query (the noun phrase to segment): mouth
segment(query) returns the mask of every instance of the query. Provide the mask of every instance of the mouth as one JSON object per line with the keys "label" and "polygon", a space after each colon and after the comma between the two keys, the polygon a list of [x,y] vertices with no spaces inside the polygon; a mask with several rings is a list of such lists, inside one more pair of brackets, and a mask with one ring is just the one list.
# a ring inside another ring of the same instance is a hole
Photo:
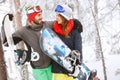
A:
{"label": "mouth", "polygon": [[38,19],[41,21],[42,19],[43,18]]}

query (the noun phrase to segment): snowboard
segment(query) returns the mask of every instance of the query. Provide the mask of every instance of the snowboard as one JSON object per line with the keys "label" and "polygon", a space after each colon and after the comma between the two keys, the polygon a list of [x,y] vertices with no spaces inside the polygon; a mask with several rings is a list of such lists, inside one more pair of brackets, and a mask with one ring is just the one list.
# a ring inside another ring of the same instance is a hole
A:
{"label": "snowboard", "polygon": [[[16,47],[12,44],[14,44],[13,41],[12,36],[13,28],[11,28],[12,20],[10,20],[10,16],[8,15],[9,14],[5,15],[3,22],[3,26],[2,26],[5,33],[6,38],[7,42],[7,43],[9,47],[2,46],[4,47],[2,48],[6,51],[4,51],[4,56],[7,67],[6,66],[7,70],[7,74],[8,80],[21,80],[22,78],[21,73],[20,75],[19,69],[16,65],[15,62],[17,58],[17,56],[14,56],[17,54],[14,54],[14,50]],[[17,71],[17,75],[16,73]]]}
{"label": "snowboard", "polygon": [[79,75],[77,78],[79,79],[77,80],[99,80],[97,77],[97,72],[94,68],[94,70],[91,70],[87,67],[89,66],[87,66],[83,63],[79,66],[81,67]]}
{"label": "snowboard", "polygon": [[40,41],[39,39],[40,47],[42,49],[43,53],[50,57],[52,59],[56,62],[61,66],[67,70],[67,71],[72,72],[74,67],[71,65],[71,61],[67,59],[67,58],[71,52],[71,50],[58,36],[53,30],[49,28],[46,28],[41,31]]}
{"label": "snowboard", "polygon": [[[5,40],[5,44],[3,41],[3,44],[4,56],[6,64],[7,68],[6,66],[7,74],[7,80],[20,80],[27,79],[28,76],[27,65],[19,66],[16,64],[17,59],[18,61],[18,56],[16,52],[13,50],[16,50],[16,46],[14,44],[12,36],[12,33],[15,31],[13,27],[13,18],[12,20],[13,16],[12,14],[6,14],[4,17],[2,25],[2,34],[1,35],[4,42]],[[4,45],[8,45],[9,46],[4,46]]]}
{"label": "snowboard", "polygon": [[[40,43],[40,47],[42,50],[44,54],[45,54],[56,62],[65,69],[70,72],[72,72],[74,67],[71,63],[71,59],[70,61],[68,58],[72,51],[71,50],[58,36],[53,30],[49,28],[46,28],[42,30],[40,34],[41,34],[39,42]],[[80,68],[80,72],[77,78],[79,79],[77,80],[94,80],[93,78],[97,75],[93,75],[97,73],[92,71],[83,63],[81,63],[80,66],[81,70]]]}

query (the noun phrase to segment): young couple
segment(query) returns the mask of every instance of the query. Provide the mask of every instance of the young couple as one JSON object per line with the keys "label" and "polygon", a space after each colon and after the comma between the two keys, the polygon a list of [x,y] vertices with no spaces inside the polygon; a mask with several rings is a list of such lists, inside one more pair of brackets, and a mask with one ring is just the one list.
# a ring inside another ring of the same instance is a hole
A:
{"label": "young couple", "polygon": [[[81,37],[82,27],[81,23],[77,20],[72,18],[72,9],[66,5],[57,5],[55,9],[56,14],[56,20],[54,21],[42,21],[42,8],[41,10],[40,6],[30,6],[26,8],[26,16],[27,14],[29,24],[24,27],[23,27],[15,32],[12,36],[13,36],[14,43],[16,44],[21,41],[23,41],[31,48],[27,49],[31,52],[29,53],[37,52],[39,54],[40,58],[36,61],[30,61],[30,63],[32,67],[33,75],[35,79],[36,80],[74,80],[76,79],[72,76],[70,76],[68,71],[67,71],[56,63],[57,62],[52,61],[49,57],[44,54],[40,48],[39,42],[40,32],[42,28],[49,27],[53,29],[67,46],[72,50],[79,50],[80,54],[77,55],[81,58],[82,61],[82,41]],[[31,49],[32,47],[32,51]],[[78,28],[80,29],[77,29]]]}

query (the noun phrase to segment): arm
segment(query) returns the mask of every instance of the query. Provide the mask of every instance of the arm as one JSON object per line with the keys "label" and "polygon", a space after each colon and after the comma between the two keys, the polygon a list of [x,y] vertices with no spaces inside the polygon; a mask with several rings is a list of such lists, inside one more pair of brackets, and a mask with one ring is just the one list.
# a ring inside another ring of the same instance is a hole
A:
{"label": "arm", "polygon": [[74,46],[76,50],[79,50],[80,52],[80,56],[81,62],[83,58],[82,55],[82,39],[81,32],[83,32],[83,27],[79,20],[75,19],[74,20],[74,28],[76,31],[75,35],[73,36],[75,36],[74,41],[74,45],[76,46]]}
{"label": "arm", "polygon": [[73,57],[74,61],[73,60],[74,69],[72,74],[68,74],[71,76],[76,77],[79,75],[80,71],[80,67],[82,60],[82,39],[81,35],[78,31],[78,30],[75,29],[74,34],[75,32],[73,41],[74,45],[74,49],[71,53],[72,57]]}
{"label": "arm", "polygon": [[[6,46],[8,46],[8,44],[5,32],[3,25],[1,28],[1,35],[2,43]],[[15,44],[16,44],[22,40],[20,37],[20,35],[17,35],[20,33],[18,31],[12,34],[12,35],[14,43]]]}
{"label": "arm", "polygon": [[76,32],[74,39],[74,46],[75,50],[79,50],[81,54],[82,52],[82,38],[81,33]]}
{"label": "arm", "polygon": [[46,21],[46,27],[53,28],[54,21]]}
{"label": "arm", "polygon": [[21,30],[18,30],[12,34],[13,40],[15,45],[21,41],[22,41],[22,39]]}
{"label": "arm", "polygon": [[82,38],[81,33],[80,33],[76,35],[75,42],[75,49],[80,51],[80,62],[84,61],[83,60],[82,47]]}

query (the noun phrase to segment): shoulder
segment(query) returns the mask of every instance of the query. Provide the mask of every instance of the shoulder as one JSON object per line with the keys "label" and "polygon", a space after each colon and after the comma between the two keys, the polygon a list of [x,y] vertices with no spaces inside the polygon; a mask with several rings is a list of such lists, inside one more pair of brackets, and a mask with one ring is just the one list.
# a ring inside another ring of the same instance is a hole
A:
{"label": "shoulder", "polygon": [[23,26],[25,27],[22,27],[15,31],[12,35],[14,40],[16,40],[16,43],[18,39],[18,42],[26,36],[27,35],[25,34],[30,35],[31,31],[28,31],[30,30],[26,27],[28,26]]}
{"label": "shoulder", "polygon": [[23,31],[27,29],[27,26],[24,26],[20,28],[16,31]]}
{"label": "shoulder", "polygon": [[25,27],[22,27],[15,31],[14,34],[22,34],[28,30],[27,27],[28,26],[23,26]]}
{"label": "shoulder", "polygon": [[77,29],[79,33],[83,32],[83,27],[81,23],[78,19],[73,19],[74,23],[74,29]]}

